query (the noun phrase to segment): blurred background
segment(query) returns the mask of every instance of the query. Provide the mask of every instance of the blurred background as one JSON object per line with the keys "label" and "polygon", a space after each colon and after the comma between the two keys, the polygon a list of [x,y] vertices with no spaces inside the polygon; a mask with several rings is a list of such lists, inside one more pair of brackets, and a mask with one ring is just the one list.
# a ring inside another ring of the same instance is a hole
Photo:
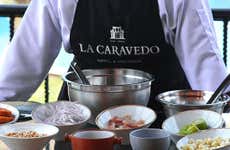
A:
{"label": "blurred background", "polygon": [[[30,99],[30,101],[34,101],[42,103],[56,101],[63,81],[62,78],[62,74],[66,72],[69,66],[69,64],[72,59],[72,55],[65,52],[63,48],[62,49],[51,69],[49,75],[46,79],[40,86],[34,94]],[[218,45],[223,54],[223,58],[225,61],[229,71],[230,71],[230,60],[228,56],[230,55],[230,46],[228,45],[229,37],[228,39],[229,33],[229,25],[230,11],[230,0],[209,0],[210,6],[213,10],[218,10],[215,16],[214,13],[214,19],[215,19],[214,23],[217,37],[218,41]],[[13,33],[11,32],[12,28],[15,31],[20,23],[21,17],[13,17],[13,22],[11,17],[5,16],[0,13],[0,58],[3,51],[7,49],[7,46]],[[29,4],[30,0],[0,0],[0,7],[4,5],[9,5],[13,6],[17,5],[25,7]]]}

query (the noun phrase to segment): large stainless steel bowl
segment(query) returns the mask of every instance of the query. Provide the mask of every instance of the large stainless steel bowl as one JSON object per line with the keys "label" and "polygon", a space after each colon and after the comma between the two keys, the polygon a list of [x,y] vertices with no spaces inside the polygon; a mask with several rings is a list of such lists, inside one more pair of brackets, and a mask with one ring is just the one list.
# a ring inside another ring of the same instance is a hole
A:
{"label": "large stainless steel bowl", "polygon": [[94,124],[94,120],[97,115],[103,110],[111,106],[117,105],[130,104],[134,104],[147,105],[150,97],[150,93],[151,83],[153,80],[153,76],[150,74],[139,70],[127,69],[91,69],[83,70],[83,72],[90,83],[90,85],[85,85],[80,82],[80,80],[75,77],[73,72],[69,72],[63,76],[65,82],[66,81],[68,85],[68,91],[69,97],[71,101],[78,101],[83,104],[87,106],[91,109],[92,113],[92,117],[90,123]]}
{"label": "large stainless steel bowl", "polygon": [[230,99],[229,96],[225,95],[223,95],[220,97],[219,98],[219,102],[212,104],[206,104],[209,99],[213,93],[213,92],[197,90],[173,90],[175,91],[170,91],[159,94],[156,98],[156,99],[162,103],[166,117],[168,117],[182,111],[196,109],[206,109],[215,111],[219,113],[222,113],[225,106]]}

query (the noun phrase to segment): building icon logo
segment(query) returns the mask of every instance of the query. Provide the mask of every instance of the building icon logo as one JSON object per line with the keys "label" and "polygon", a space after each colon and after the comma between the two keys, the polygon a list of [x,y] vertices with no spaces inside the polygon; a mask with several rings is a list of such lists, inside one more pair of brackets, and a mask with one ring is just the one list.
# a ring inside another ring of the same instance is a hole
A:
{"label": "building icon logo", "polygon": [[124,36],[124,30],[119,26],[113,26],[111,30],[110,31],[111,35],[110,39],[113,40],[124,40],[125,39]]}

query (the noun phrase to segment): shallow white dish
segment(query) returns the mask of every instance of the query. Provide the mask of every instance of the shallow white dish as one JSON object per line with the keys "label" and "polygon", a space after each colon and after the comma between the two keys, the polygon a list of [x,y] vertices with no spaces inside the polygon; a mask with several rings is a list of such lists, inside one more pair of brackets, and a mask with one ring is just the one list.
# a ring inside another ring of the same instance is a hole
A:
{"label": "shallow white dish", "polygon": [[[140,128],[146,128],[150,126],[156,119],[156,113],[151,109],[145,106],[139,105],[119,105],[121,106],[117,106],[111,107],[103,111],[97,116],[95,121],[97,126],[101,129],[109,130],[114,132],[118,137],[123,137],[122,144],[126,145],[130,143],[129,140],[129,133],[134,130]],[[126,115],[130,115],[133,120],[144,120],[144,125],[140,127],[136,128],[128,129],[108,129],[108,121],[115,116],[122,117]]]}
{"label": "shallow white dish", "polygon": [[4,104],[0,103],[0,108],[4,108],[10,110],[12,113],[14,117],[14,120],[11,121],[6,123],[0,124],[1,127],[1,125],[10,124],[16,122],[18,119],[20,114],[18,110],[18,109],[13,106],[6,104]]}
{"label": "shallow white dish", "polygon": [[220,128],[223,126],[224,122],[222,115],[216,112],[208,110],[201,110],[197,109],[199,110],[190,110],[178,113],[168,118],[164,121],[161,128],[170,133],[172,141],[175,143],[180,139],[184,137],[183,135],[178,134],[179,130],[186,125],[191,124],[193,120],[194,121],[202,118],[203,119],[205,120],[209,128]]}
{"label": "shallow white dish", "polygon": [[[6,144],[10,150],[39,150],[43,148],[58,132],[59,131],[57,127],[50,125],[38,123],[17,123],[15,124],[9,124],[0,126],[0,140]],[[13,132],[21,132],[24,131],[34,131],[40,134],[46,134],[43,136],[39,137],[23,138],[6,136],[6,134]]]}
{"label": "shallow white dish", "polygon": [[[214,138],[218,137],[225,138],[229,138],[230,140],[230,128],[223,128],[221,129],[212,129],[206,130],[196,133],[189,135],[186,136],[181,139],[176,143],[176,147],[180,150],[181,150],[181,147],[188,143],[189,140],[192,139],[196,140],[199,139]],[[230,147],[228,148],[229,150],[230,148]]]}

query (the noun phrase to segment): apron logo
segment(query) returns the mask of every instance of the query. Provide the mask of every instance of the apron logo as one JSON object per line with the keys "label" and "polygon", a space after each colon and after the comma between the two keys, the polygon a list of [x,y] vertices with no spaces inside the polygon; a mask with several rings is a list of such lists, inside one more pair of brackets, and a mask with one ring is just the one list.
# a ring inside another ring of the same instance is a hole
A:
{"label": "apron logo", "polygon": [[113,26],[111,30],[110,31],[111,36],[110,39],[113,40],[125,40],[124,35],[124,30],[119,26]]}

